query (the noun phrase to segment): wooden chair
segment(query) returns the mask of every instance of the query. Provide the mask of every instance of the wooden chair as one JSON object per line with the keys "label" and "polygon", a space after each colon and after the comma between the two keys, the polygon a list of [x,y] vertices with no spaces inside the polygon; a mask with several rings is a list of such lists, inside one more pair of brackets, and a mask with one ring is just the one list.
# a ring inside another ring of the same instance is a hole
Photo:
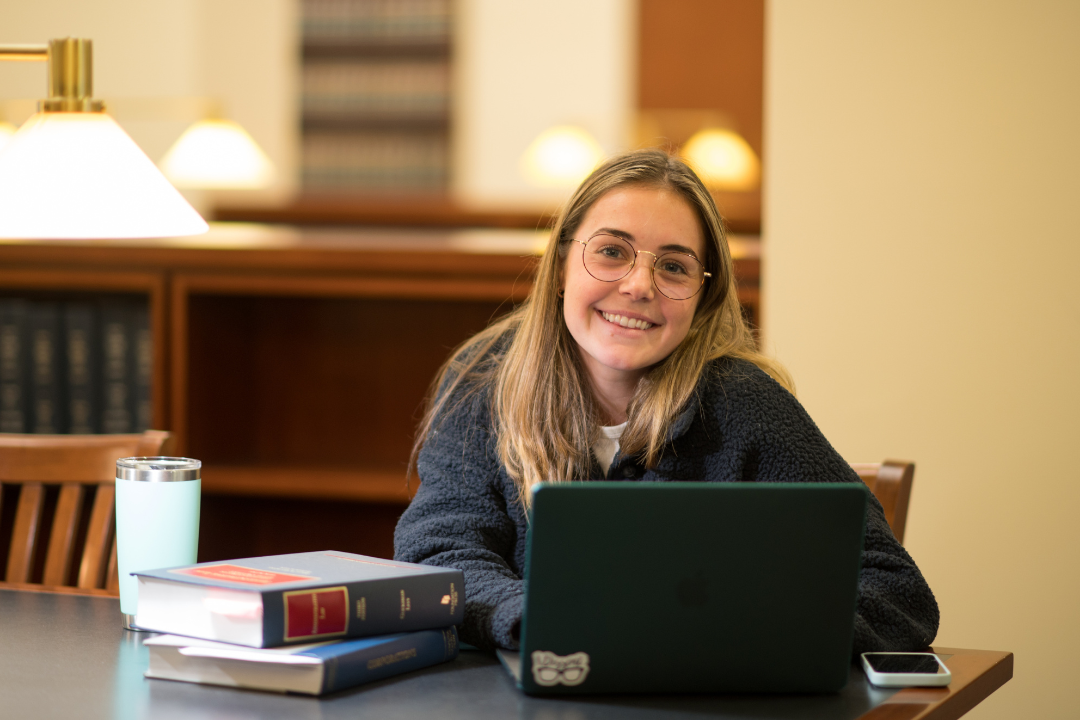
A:
{"label": "wooden chair", "polygon": [[[73,435],[0,434],[0,530],[5,530],[3,519],[12,517],[11,511],[4,512],[4,497],[12,498],[11,486],[18,486],[17,503],[9,537],[0,536],[0,548],[9,547],[2,587],[30,589],[52,588],[89,594],[118,594],[114,521],[115,489],[115,463],[119,457],[167,455],[170,436],[168,432],[151,430],[141,434]],[[88,521],[84,520],[84,504],[91,487],[96,488]],[[80,546],[82,550],[74,585],[70,583],[74,556]],[[57,497],[50,521],[46,516],[47,496]],[[44,552],[44,567],[40,579],[33,576]],[[48,545],[40,547],[47,527]],[[50,485],[59,489],[50,493]]]}
{"label": "wooden chair", "polygon": [[852,467],[877,498],[883,506],[885,517],[898,541],[903,544],[903,540],[915,466],[914,462],[891,460],[887,460],[881,463],[851,463]]}

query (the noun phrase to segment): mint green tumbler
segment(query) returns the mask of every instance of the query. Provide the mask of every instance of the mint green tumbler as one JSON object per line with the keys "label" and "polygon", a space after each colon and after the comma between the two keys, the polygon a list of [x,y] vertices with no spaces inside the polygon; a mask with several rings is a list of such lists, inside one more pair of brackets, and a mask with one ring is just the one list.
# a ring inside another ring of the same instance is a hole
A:
{"label": "mint green tumbler", "polygon": [[201,489],[201,461],[192,459],[171,457],[132,457],[116,460],[116,529],[121,608],[125,629],[138,629],[134,625],[138,599],[138,581],[132,572],[192,564],[197,560]]}

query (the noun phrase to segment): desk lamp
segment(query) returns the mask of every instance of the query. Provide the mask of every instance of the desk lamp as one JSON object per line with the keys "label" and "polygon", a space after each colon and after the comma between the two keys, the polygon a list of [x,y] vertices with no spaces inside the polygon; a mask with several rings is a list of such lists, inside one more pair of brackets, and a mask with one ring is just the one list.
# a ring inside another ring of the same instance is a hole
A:
{"label": "desk lamp", "polygon": [[111,117],[104,112],[103,102],[92,98],[92,42],[87,39],[53,39],[46,45],[0,45],[0,60],[48,60],[48,98],[39,102],[39,111],[28,119],[0,152],[0,238],[103,239],[161,237],[201,234],[208,230],[207,224]]}
{"label": "desk lamp", "polygon": [[267,187],[273,181],[274,171],[271,161],[253,139],[239,124],[223,117],[219,109],[215,107],[206,117],[190,126],[171,147],[158,165],[175,187],[215,189],[253,189]]}

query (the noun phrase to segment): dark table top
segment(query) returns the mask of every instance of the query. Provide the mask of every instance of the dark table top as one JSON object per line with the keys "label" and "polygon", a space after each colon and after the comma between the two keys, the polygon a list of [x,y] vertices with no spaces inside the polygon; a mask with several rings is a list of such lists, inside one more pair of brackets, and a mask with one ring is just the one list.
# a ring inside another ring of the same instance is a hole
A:
{"label": "dark table top", "polygon": [[534,720],[639,720],[662,718],[786,718],[842,720],[879,717],[930,718],[947,707],[951,718],[969,709],[1012,676],[1012,656],[1008,653],[938,649],[939,653],[956,653],[946,660],[955,678],[950,688],[894,691],[874,688],[854,666],[846,689],[834,695],[756,696],[604,696],[582,699],[529,698],[520,692],[492,654],[465,650],[455,662],[318,698],[233,689],[143,678],[149,657],[141,642],[147,635],[122,630],[117,598],[0,590],[0,718],[115,718],[119,720],[190,718],[238,719],[305,719],[374,717],[380,720],[518,718]]}

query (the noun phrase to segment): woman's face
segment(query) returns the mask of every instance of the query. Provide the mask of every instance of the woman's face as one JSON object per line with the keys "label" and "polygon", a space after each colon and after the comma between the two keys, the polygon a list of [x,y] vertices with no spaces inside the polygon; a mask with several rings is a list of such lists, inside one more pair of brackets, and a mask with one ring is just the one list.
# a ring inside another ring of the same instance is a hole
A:
{"label": "woman's face", "polygon": [[[672,300],[658,291],[652,277],[653,254],[640,253],[631,272],[620,280],[606,283],[591,276],[583,264],[584,246],[572,241],[562,274],[562,287],[565,292],[563,310],[566,324],[579,349],[581,359],[594,384],[635,382],[651,367],[671,354],[688,333],[701,293],[687,300]],[[612,189],[592,205],[574,236],[575,241],[585,242],[599,234],[612,234],[626,239],[634,249],[659,255],[672,251],[690,254],[704,262],[705,242],[697,214],[683,198],[667,189],[637,186]]]}

